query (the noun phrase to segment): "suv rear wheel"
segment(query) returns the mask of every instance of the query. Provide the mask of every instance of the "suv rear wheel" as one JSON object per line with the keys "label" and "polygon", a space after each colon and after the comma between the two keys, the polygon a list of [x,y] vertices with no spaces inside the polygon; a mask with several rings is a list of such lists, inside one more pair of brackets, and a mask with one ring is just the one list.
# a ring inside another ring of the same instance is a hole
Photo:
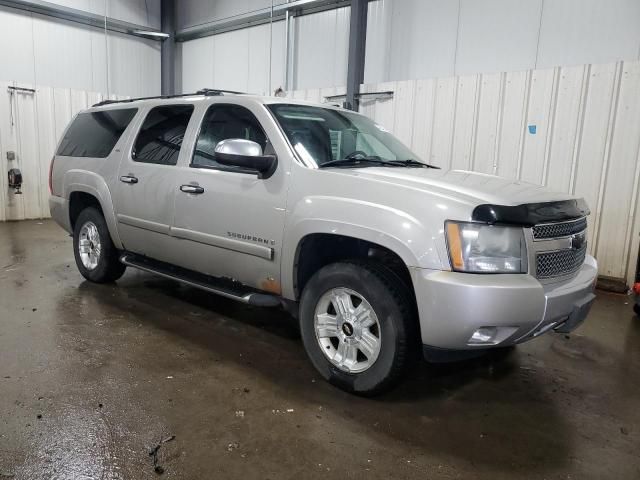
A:
{"label": "suv rear wheel", "polygon": [[310,360],[322,376],[331,383],[346,391],[363,395],[374,395],[389,389],[398,381],[409,366],[417,338],[413,304],[401,280],[390,270],[378,264],[354,261],[330,264],[319,270],[308,282],[302,295],[300,309],[300,323],[303,342]]}
{"label": "suv rear wheel", "polygon": [[87,280],[97,283],[103,283],[115,281],[124,274],[126,266],[119,261],[119,253],[112,241],[106,223],[102,214],[99,210],[93,207],[88,207],[81,212],[76,220],[74,228],[73,241],[75,261],[79,271]]}

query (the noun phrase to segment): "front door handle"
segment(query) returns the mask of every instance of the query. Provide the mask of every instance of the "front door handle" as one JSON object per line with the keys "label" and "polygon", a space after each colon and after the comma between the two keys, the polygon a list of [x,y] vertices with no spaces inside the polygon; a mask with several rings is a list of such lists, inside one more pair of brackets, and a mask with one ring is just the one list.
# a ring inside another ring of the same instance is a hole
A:
{"label": "front door handle", "polygon": [[122,176],[120,177],[120,181],[125,183],[134,184],[138,183],[138,178],[134,176],[128,175],[126,176]]}
{"label": "front door handle", "polygon": [[196,185],[187,184],[185,185],[181,185],[180,188],[181,191],[186,193],[195,194],[200,194],[204,193],[204,188]]}

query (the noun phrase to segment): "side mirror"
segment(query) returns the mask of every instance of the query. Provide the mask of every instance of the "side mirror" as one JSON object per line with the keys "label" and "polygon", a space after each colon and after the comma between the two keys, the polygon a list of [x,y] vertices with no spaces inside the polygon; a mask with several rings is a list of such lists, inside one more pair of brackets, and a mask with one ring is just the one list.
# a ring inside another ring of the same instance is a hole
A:
{"label": "side mirror", "polygon": [[238,167],[248,170],[257,172],[259,178],[269,178],[275,170],[277,165],[277,157],[274,155],[264,155],[261,146],[257,143],[250,140],[240,139],[228,139],[218,142],[215,148],[215,160],[222,165]]}

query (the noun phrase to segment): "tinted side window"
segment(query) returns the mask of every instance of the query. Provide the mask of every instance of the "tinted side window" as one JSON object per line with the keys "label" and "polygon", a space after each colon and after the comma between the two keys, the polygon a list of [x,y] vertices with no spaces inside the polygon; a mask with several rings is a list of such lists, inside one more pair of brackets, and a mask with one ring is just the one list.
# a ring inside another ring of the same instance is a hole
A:
{"label": "tinted side window", "polygon": [[214,151],[218,142],[228,139],[242,139],[251,140],[259,144],[265,150],[268,142],[265,134],[255,116],[244,106],[217,104],[210,107],[205,114],[197,141],[191,166],[214,167],[226,170],[243,170],[238,167],[221,166],[215,159]]}
{"label": "tinted side window", "polygon": [[81,113],[77,115],[70,127],[66,131],[56,154],[62,156],[106,158],[109,154],[137,112],[137,108],[128,108]]}
{"label": "tinted side window", "polygon": [[152,108],[147,115],[136,139],[132,153],[132,158],[137,162],[171,165],[176,165],[187,126],[194,109],[193,105],[171,105]]}

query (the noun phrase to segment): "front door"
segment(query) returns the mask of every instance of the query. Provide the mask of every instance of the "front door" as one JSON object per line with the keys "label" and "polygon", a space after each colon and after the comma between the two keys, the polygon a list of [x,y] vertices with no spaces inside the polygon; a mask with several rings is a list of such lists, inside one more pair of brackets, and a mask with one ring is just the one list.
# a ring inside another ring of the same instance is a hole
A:
{"label": "front door", "polygon": [[254,173],[219,164],[215,161],[214,148],[220,140],[241,138],[258,142],[265,153],[274,153],[267,131],[272,137],[277,134],[274,126],[269,124],[267,114],[256,107],[216,103],[206,109],[190,162],[179,170],[175,201],[175,215],[172,236],[182,239],[184,255],[181,265],[210,275],[228,277],[254,287],[274,293],[280,294],[280,258],[283,234],[286,196],[285,181],[286,177],[284,165],[280,164],[272,176],[262,180]]}
{"label": "front door", "polygon": [[169,235],[174,212],[175,184],[177,165],[182,149],[182,142],[194,109],[193,105],[181,104],[153,107],[148,111],[130,151],[124,154],[119,168],[116,191],[114,201],[120,237],[126,250],[167,262],[176,262],[175,239]]}

